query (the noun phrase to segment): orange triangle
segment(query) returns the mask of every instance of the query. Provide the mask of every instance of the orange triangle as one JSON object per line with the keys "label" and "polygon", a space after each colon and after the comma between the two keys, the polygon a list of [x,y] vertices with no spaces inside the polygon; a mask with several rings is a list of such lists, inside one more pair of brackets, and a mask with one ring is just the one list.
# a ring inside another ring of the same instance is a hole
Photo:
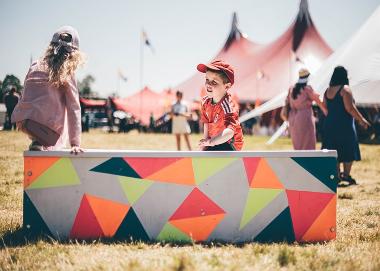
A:
{"label": "orange triangle", "polygon": [[166,167],[144,178],[153,181],[157,181],[173,183],[189,185],[194,185],[195,181],[191,158],[185,158],[173,163]]}
{"label": "orange triangle", "polygon": [[30,185],[43,173],[48,169],[57,161],[61,158],[59,157],[25,157],[24,160],[24,188],[26,188]]}
{"label": "orange triangle", "polygon": [[86,194],[87,199],[100,226],[101,227],[105,237],[112,237],[115,233],[118,228],[126,215],[129,209],[128,205],[112,201],[98,197],[93,196]]}
{"label": "orange triangle", "polygon": [[336,194],[330,201],[324,209],[317,218],[306,232],[302,238],[302,241],[309,242],[316,242],[321,241],[332,240],[336,238]]}
{"label": "orange triangle", "polygon": [[183,219],[169,221],[169,223],[181,230],[183,232],[190,236],[193,240],[198,241],[205,241],[219,223],[223,219],[226,214],[215,214],[217,215],[212,215],[199,217],[195,217]]}
{"label": "orange triangle", "polygon": [[256,170],[256,172],[250,185],[251,188],[265,188],[278,189],[282,189],[284,188],[282,184],[266,160],[267,159],[261,159],[258,166]]}

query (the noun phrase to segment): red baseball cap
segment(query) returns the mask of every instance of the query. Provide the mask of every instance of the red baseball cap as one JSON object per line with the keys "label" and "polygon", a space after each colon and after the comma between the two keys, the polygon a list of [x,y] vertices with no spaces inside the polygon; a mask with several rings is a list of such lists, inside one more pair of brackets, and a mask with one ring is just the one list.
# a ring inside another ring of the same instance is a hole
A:
{"label": "red baseball cap", "polygon": [[197,66],[197,70],[203,73],[206,73],[207,69],[218,71],[222,71],[227,77],[232,85],[233,83],[234,85],[234,70],[232,66],[228,64],[221,60],[216,60],[208,64],[198,64]]}

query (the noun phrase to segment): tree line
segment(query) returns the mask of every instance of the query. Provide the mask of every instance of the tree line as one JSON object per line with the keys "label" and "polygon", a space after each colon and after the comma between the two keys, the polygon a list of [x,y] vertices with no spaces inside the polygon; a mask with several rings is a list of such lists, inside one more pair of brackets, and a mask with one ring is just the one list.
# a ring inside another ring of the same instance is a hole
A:
{"label": "tree line", "polygon": [[[17,92],[21,95],[23,90],[23,86],[21,83],[20,79],[16,76],[12,74],[7,74],[3,80],[0,80],[0,101],[3,101],[3,98],[12,87],[15,87]],[[98,94],[94,92],[92,88],[92,84],[95,82],[95,78],[91,75],[86,75],[82,80],[78,81],[78,89],[81,97],[89,97]]]}

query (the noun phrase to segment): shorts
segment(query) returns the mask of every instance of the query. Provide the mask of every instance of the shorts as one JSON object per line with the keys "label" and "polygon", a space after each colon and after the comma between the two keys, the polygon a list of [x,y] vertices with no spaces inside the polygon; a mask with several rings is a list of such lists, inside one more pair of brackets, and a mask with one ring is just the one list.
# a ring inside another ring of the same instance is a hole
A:
{"label": "shorts", "polygon": [[213,146],[209,146],[205,147],[204,151],[235,151],[235,149],[232,144],[231,144],[227,142],[225,142],[225,143]]}

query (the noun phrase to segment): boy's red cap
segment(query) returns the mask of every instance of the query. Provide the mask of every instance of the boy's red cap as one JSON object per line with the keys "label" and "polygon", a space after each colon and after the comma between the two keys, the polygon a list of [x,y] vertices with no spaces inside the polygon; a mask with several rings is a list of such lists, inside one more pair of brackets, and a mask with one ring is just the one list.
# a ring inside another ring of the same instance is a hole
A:
{"label": "boy's red cap", "polygon": [[232,66],[228,64],[221,60],[216,60],[208,64],[198,64],[197,66],[197,70],[203,73],[206,73],[207,69],[213,70],[220,71],[224,72],[231,84],[234,84],[234,70]]}

